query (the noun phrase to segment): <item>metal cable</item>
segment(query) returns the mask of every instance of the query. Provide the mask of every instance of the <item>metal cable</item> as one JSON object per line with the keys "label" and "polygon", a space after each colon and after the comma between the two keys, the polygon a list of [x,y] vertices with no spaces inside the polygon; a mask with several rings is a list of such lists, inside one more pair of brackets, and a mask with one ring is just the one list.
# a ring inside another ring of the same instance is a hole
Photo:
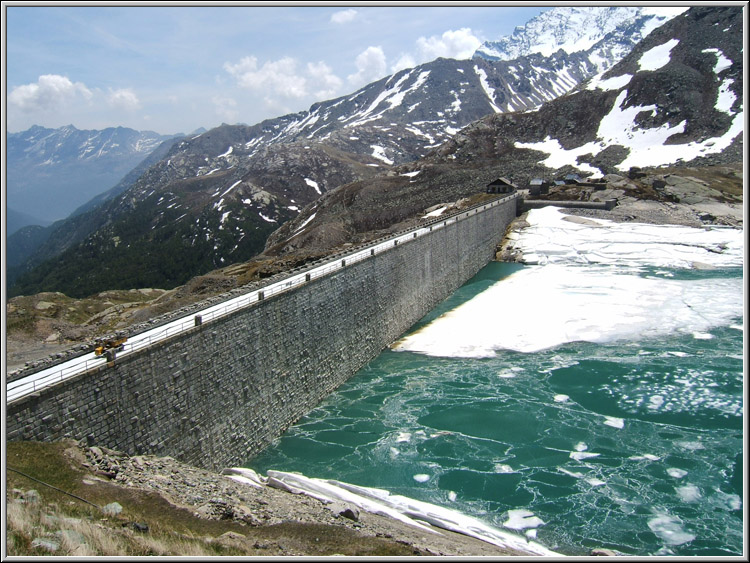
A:
{"label": "metal cable", "polygon": [[104,510],[101,506],[68,492],[51,485],[40,480],[30,476],[20,471],[9,466],[5,466],[10,470],[23,476],[31,480],[46,486],[59,492],[77,499],[83,502],[93,506],[100,510]]}

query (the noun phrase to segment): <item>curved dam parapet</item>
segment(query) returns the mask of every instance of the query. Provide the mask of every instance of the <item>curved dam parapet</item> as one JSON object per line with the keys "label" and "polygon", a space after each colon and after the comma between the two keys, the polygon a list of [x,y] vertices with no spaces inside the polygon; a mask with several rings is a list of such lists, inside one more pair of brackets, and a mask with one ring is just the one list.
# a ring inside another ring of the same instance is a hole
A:
{"label": "curved dam parapet", "polygon": [[337,256],[314,270],[295,274],[223,306],[175,321],[175,328],[159,332],[164,337],[131,338],[127,348],[112,361],[79,359],[75,367],[60,366],[42,382],[32,376],[7,385],[6,440],[55,440],[67,437],[107,445],[129,454],[169,455],[191,464],[213,469],[243,463],[259,452],[476,273],[492,259],[509,223],[517,216],[518,195],[514,194]]}
{"label": "curved dam parapet", "polygon": [[603,201],[589,201],[567,200],[546,200],[524,199],[519,207],[523,211],[550,206],[565,208],[591,209],[612,210],[617,204],[617,199],[610,199]]}

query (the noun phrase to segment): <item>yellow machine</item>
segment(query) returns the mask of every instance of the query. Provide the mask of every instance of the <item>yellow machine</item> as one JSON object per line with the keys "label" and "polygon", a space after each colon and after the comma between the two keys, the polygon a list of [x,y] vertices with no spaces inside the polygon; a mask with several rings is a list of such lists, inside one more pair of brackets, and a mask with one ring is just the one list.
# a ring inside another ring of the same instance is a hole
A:
{"label": "yellow machine", "polygon": [[126,336],[121,338],[113,339],[106,340],[100,343],[101,344],[94,349],[95,356],[112,355],[113,352],[122,351],[124,348],[124,344],[127,340]]}

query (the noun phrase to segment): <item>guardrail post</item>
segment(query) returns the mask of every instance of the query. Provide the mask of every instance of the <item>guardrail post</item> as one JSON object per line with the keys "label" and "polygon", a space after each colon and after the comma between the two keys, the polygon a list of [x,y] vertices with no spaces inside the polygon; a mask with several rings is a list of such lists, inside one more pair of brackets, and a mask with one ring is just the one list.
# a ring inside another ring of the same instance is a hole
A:
{"label": "guardrail post", "polygon": [[346,260],[344,259],[342,259],[341,263],[342,267],[345,267],[346,265]]}
{"label": "guardrail post", "polygon": [[305,278],[305,279],[307,282],[311,281],[311,275],[310,273],[306,273]]}
{"label": "guardrail post", "polygon": [[202,323],[202,316],[200,315],[195,315],[194,319],[195,323],[195,326],[200,326]]}
{"label": "guardrail post", "polygon": [[258,294],[258,300],[261,301],[264,299],[264,293],[263,291],[259,291]]}

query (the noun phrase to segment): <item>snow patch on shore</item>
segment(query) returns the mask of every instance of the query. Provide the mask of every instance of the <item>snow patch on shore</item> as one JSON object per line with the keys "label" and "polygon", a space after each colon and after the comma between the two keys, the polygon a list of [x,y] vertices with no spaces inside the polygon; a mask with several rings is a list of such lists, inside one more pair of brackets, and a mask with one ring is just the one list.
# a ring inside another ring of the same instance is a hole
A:
{"label": "snow patch on shore", "polygon": [[[497,546],[517,550],[529,555],[546,556],[557,556],[562,555],[525,538],[488,525],[477,519],[457,511],[391,493],[387,490],[354,485],[334,480],[327,480],[307,477],[302,474],[269,470],[265,479],[251,469],[241,468],[229,468],[222,472],[238,483],[244,483],[254,487],[268,486],[313,497],[325,502],[339,501],[351,504],[364,511],[390,517],[426,532],[440,535],[439,528],[470,536]],[[524,511],[509,511],[506,526],[514,529],[535,528],[544,524],[540,519]]]}

